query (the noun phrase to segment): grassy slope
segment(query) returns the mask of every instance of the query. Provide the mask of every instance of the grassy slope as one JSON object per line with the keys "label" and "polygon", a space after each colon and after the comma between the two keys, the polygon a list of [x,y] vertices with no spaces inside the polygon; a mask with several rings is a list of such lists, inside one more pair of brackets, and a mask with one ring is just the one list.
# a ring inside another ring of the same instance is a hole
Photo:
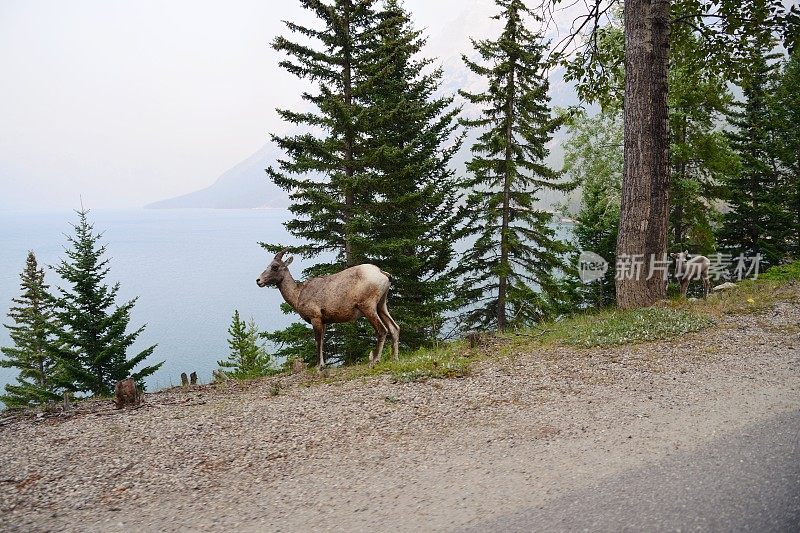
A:
{"label": "grassy slope", "polygon": [[534,329],[504,334],[485,341],[497,349],[488,351],[486,347],[471,349],[465,341],[454,341],[437,348],[420,350],[409,354],[401,354],[400,360],[395,362],[384,356],[384,360],[373,368],[363,365],[330,370],[326,379],[336,381],[381,374],[388,374],[398,381],[411,381],[429,378],[460,377],[468,373],[473,362],[485,357],[489,351],[503,354],[511,345],[516,350],[535,349],[544,345],[565,345],[585,347],[617,345],[658,340],[700,330],[713,325],[716,318],[726,314],[741,314],[757,312],[766,309],[778,301],[793,299],[797,293],[794,287],[800,282],[800,260],[787,265],[776,267],[763,274],[756,280],[747,280],[737,283],[737,287],[720,293],[712,293],[707,300],[690,301],[677,299],[662,302],[650,308],[625,311],[610,309],[577,314],[559,321],[540,324]]}

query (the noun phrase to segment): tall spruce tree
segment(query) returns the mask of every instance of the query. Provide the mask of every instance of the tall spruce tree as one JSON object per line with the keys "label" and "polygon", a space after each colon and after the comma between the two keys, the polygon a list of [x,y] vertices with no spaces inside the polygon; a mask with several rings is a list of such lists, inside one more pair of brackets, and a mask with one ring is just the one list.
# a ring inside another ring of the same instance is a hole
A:
{"label": "tall spruce tree", "polygon": [[568,125],[569,137],[564,146],[564,172],[581,187],[580,209],[576,217],[575,235],[581,250],[593,252],[601,256],[608,262],[609,268],[604,277],[591,283],[585,290],[584,298],[587,304],[594,307],[601,307],[613,304],[614,300],[617,231],[619,225],[621,186],[623,162],[623,134],[621,112],[606,111],[594,117],[587,117],[581,114],[573,117]]}
{"label": "tall spruce tree", "polygon": [[[716,208],[719,199],[721,178],[735,170],[735,157],[719,124],[732,103],[732,97],[727,87],[730,73],[721,70],[718,64],[710,63],[703,50],[701,39],[690,25],[678,24],[671,29],[669,50],[670,58],[668,103],[670,145],[669,216],[668,239],[671,248],[689,249],[696,253],[711,253],[715,244],[714,228],[720,218]],[[624,104],[624,52],[625,42],[623,13],[621,9],[613,12],[610,22],[596,31],[596,60],[587,65],[585,56],[579,55],[567,64],[566,78],[577,82],[578,94],[587,101],[600,104],[604,112],[621,111]],[[683,13],[687,6],[675,6],[679,13]]]}
{"label": "tall spruce tree", "polygon": [[[787,44],[797,43],[798,11],[794,6],[788,16],[784,0],[710,0],[706,1],[652,0],[625,0],[624,5],[624,54],[620,57],[625,67],[625,163],[618,256],[644,255],[660,257],[667,252],[670,176],[668,147],[668,81],[670,32],[679,25],[688,26],[699,36],[697,54],[726,73],[738,73],[750,69],[746,43],[754,34],[775,32],[782,33]],[[604,36],[604,16],[616,2],[594,0],[586,4],[586,11],[578,16],[572,29],[557,52],[567,51],[566,58],[578,58],[578,67],[571,72],[571,77],[579,82],[579,93],[585,95],[594,91],[592,87],[603,83],[622,63],[610,65],[604,61],[608,57],[596,52]],[[626,276],[617,281],[617,304],[624,308],[646,307],[665,296],[665,288],[657,276]],[[552,0],[543,3],[542,8],[547,11],[564,0]]]}
{"label": "tall spruce tree", "polygon": [[670,212],[669,239],[672,249],[690,249],[693,253],[710,254],[715,250],[714,230],[720,216],[716,208],[720,193],[720,185],[723,178],[735,171],[736,157],[731,149],[726,136],[718,126],[733,101],[724,75],[697,52],[701,49],[698,38],[687,26],[678,25],[671,34],[669,85],[670,89],[668,97],[670,128]]}
{"label": "tall spruce tree", "polygon": [[790,252],[795,259],[800,258],[800,126],[800,89],[800,46],[792,50],[784,65],[777,91],[775,119],[778,130],[777,140],[779,149],[778,156],[780,162],[784,186],[788,193],[785,198],[785,208],[791,219],[791,231],[789,236]]}
{"label": "tall spruce tree", "polygon": [[[272,137],[288,156],[267,172],[272,180],[290,193],[292,218],[285,226],[302,244],[292,249],[301,256],[318,258],[324,253],[333,259],[304,271],[305,276],[328,274],[362,262],[375,262],[394,277],[390,303],[403,331],[401,339],[406,346],[418,346],[438,334],[443,313],[450,304],[451,280],[443,275],[452,254],[450,219],[455,201],[452,173],[446,168],[459,142],[450,140],[455,124],[455,110],[450,109],[451,99],[434,96],[441,83],[441,71],[426,72],[429,61],[415,57],[425,43],[397,2],[389,1],[379,10],[372,1],[337,0],[328,4],[306,1],[302,4],[318,18],[324,28],[316,30],[289,23],[288,27],[303,43],[279,37],[273,46],[290,57],[280,64],[291,73],[314,82],[315,92],[302,95],[313,107],[305,112],[278,110],[285,120],[308,131],[295,135]],[[333,362],[352,363],[368,355],[374,334],[364,320],[354,324],[335,324],[326,329],[326,358]],[[313,360],[313,332],[306,326],[296,324],[285,330],[266,334],[266,338],[283,346],[277,351]],[[265,246],[270,251],[280,250],[278,244]]]}
{"label": "tall spruce tree", "polygon": [[[303,92],[302,98],[312,106],[311,110],[299,112],[278,108],[278,113],[284,121],[307,130],[295,135],[271,136],[288,158],[278,161],[278,168],[269,167],[266,172],[276,184],[289,192],[291,201],[290,210],[296,217],[286,223],[288,231],[303,240],[304,244],[294,251],[306,257],[315,257],[325,252],[334,254],[331,262],[315,265],[308,274],[325,274],[335,272],[363,261],[364,253],[356,247],[355,238],[366,225],[364,212],[358,204],[364,178],[364,109],[367,78],[360,73],[366,57],[374,48],[376,17],[373,0],[336,0],[330,4],[315,0],[301,0],[301,5],[315,15],[325,28],[316,30],[286,21],[288,29],[302,39],[298,42],[277,36],[272,45],[274,49],[289,56],[279,64],[291,74],[311,81],[317,89],[316,93]],[[280,246],[274,245],[267,248],[278,251]]]}
{"label": "tall spruce tree", "polygon": [[435,96],[441,86],[442,74],[441,69],[430,69],[431,60],[419,57],[425,43],[420,31],[414,29],[410,16],[396,0],[388,0],[379,13],[375,48],[363,69],[369,89],[367,97],[365,166],[368,180],[366,188],[369,192],[362,207],[368,214],[369,229],[357,247],[365,252],[366,259],[379,265],[393,275],[391,297],[392,312],[401,326],[403,345],[414,348],[434,339],[439,335],[445,312],[453,310],[453,277],[447,274],[453,251],[455,225],[451,220],[455,210],[457,187],[449,163],[461,144],[461,138],[455,134],[459,109],[453,107],[453,98]]}
{"label": "tall spruce tree", "polygon": [[[374,29],[378,21],[373,0],[335,0],[329,4],[316,0],[301,0],[301,5],[317,18],[323,28],[315,29],[286,21],[287,27],[297,40],[277,36],[273,43],[273,49],[288,55],[279,65],[294,75],[311,81],[316,91],[303,93],[302,98],[312,106],[301,112],[284,109],[277,110],[283,120],[305,130],[295,135],[271,136],[288,157],[278,161],[278,167],[266,169],[270,178],[289,193],[293,218],[285,224],[286,228],[303,243],[292,250],[305,257],[331,257],[328,262],[320,262],[303,272],[308,276],[330,274],[365,261],[365,252],[357,246],[367,240],[356,238],[369,230],[367,214],[361,207],[364,202],[366,177],[364,167],[365,96],[368,77],[360,73],[375,45]],[[366,354],[370,345],[365,324],[330,325],[326,333],[326,352],[332,362],[353,362]],[[313,334],[308,327],[293,327],[290,332],[276,333],[295,348],[306,347]],[[266,244],[266,249],[276,252],[283,247],[279,244]]]}
{"label": "tall spruce tree", "polygon": [[13,304],[8,314],[13,323],[5,326],[8,330],[14,345],[0,348],[0,352],[8,359],[0,359],[0,367],[18,369],[17,384],[6,384],[5,389],[6,393],[0,396],[0,400],[9,408],[26,407],[57,400],[59,396],[55,378],[57,371],[57,361],[52,354],[52,346],[55,341],[54,330],[53,298],[45,281],[44,269],[39,266],[34,254],[31,250],[28,254],[25,267],[20,276],[21,296],[12,299]]}
{"label": "tall spruce tree", "polygon": [[93,233],[93,227],[87,219],[88,212],[82,209],[78,212],[78,222],[73,226],[75,234],[67,237],[71,248],[66,250],[66,257],[54,269],[67,284],[56,301],[56,317],[60,325],[57,336],[59,341],[54,350],[63,371],[59,377],[59,384],[70,391],[87,392],[97,395],[107,395],[112,393],[116,382],[131,377],[142,385],[142,380],[156,371],[164,362],[133,371],[153,353],[155,346],[148,347],[129,359],[126,353],[144,329],[145,325],[130,333],[126,333],[136,299],[117,306],[116,299],[120,287],[119,283],[109,286],[104,281],[109,272],[109,260],[104,258],[106,247],[98,243],[102,235]]}
{"label": "tall spruce tree", "polygon": [[736,105],[729,118],[731,124],[735,129],[729,133],[730,143],[740,159],[739,169],[725,181],[725,198],[730,210],[724,214],[723,223],[719,233],[719,239],[724,248],[734,254],[742,253],[749,256],[760,254],[762,258],[762,268],[780,263],[786,256],[790,249],[791,215],[787,210],[785,200],[791,193],[786,187],[779,170],[776,130],[777,118],[773,115],[776,72],[775,56],[766,52],[768,48],[758,44],[753,47],[751,69],[741,82],[744,102]]}
{"label": "tall spruce tree", "polygon": [[546,146],[559,124],[551,115],[549,107],[548,82],[542,71],[544,47],[541,36],[529,31],[524,17],[532,14],[521,0],[495,0],[501,11],[495,18],[503,22],[502,34],[495,40],[473,41],[481,63],[462,57],[470,71],[488,80],[488,89],[482,93],[461,92],[468,102],[481,110],[478,118],[464,120],[465,125],[481,132],[472,148],[473,156],[467,167],[472,176],[463,183],[470,191],[464,209],[468,235],[476,240],[459,261],[458,274],[464,279],[465,325],[504,330],[510,326],[529,323],[562,309],[569,298],[559,280],[559,273],[570,269],[564,258],[571,248],[557,237],[550,213],[537,207],[538,194],[545,190],[570,190],[571,184],[559,182],[560,176],[543,162],[549,151]]}

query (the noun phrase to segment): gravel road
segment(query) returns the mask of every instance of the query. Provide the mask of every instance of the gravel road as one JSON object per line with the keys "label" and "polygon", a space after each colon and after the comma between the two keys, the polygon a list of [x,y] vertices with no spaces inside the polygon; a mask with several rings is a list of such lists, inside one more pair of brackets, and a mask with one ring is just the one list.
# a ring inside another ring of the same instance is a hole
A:
{"label": "gravel road", "polygon": [[[786,513],[796,512],[798,443],[791,430],[800,409],[800,304],[782,303],[762,314],[720,318],[716,327],[675,340],[606,349],[549,348],[533,353],[521,352],[480,362],[468,378],[397,384],[387,377],[321,384],[311,375],[289,376],[243,385],[234,384],[147,395],[146,408],[116,413],[108,405],[88,404],[68,418],[0,419],[0,529],[8,531],[224,531],[418,530],[559,529],[675,528],[781,530],[783,522],[768,506],[784,498]],[[701,511],[716,508],[728,516],[717,521]],[[697,503],[697,512],[681,507]]]}
{"label": "gravel road", "polygon": [[470,531],[530,532],[533,528],[543,531],[726,531],[791,532],[800,529],[800,411],[791,411],[727,433],[693,450],[682,451],[666,458],[604,479],[590,487],[574,491],[543,506],[496,517],[471,527]]}

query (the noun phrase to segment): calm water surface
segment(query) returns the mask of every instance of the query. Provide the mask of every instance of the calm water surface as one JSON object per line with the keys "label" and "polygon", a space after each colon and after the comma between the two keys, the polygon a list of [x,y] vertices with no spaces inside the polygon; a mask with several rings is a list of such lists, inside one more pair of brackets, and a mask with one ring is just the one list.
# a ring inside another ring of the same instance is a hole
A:
{"label": "calm water surface", "polygon": [[[260,241],[290,244],[294,242],[281,224],[289,216],[285,210],[142,210],[117,211],[95,210],[89,214],[96,231],[102,231],[111,270],[108,281],[121,283],[120,302],[139,296],[132,317],[131,328],[147,323],[147,327],[134,348],[158,344],[151,362],[166,361],[160,370],[148,379],[148,389],[152,390],[180,383],[180,373],[197,371],[202,381],[209,381],[217,360],[227,358],[227,330],[234,310],[238,309],[243,317],[253,317],[262,330],[279,329],[297,319],[291,315],[283,315],[278,308],[282,298],[276,289],[256,287],[255,280],[271,258],[256,244]],[[0,320],[6,324],[10,299],[19,293],[19,274],[23,269],[27,251],[34,250],[41,265],[55,265],[64,255],[65,237],[78,217],[73,212],[41,213],[0,211]],[[0,387],[15,380],[16,370],[0,368]],[[46,280],[53,288],[61,283],[51,268],[46,270]],[[9,345],[10,341],[6,328],[0,328],[0,346]],[[307,266],[297,259],[293,268],[298,272]]]}

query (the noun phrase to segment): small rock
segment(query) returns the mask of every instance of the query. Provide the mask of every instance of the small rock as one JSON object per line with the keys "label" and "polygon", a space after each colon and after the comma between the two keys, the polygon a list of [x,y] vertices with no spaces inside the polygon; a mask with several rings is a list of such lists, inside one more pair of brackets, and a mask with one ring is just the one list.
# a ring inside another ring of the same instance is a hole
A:
{"label": "small rock", "polygon": [[731,282],[726,282],[712,288],[713,291],[722,291],[731,289],[736,287],[736,284]]}

